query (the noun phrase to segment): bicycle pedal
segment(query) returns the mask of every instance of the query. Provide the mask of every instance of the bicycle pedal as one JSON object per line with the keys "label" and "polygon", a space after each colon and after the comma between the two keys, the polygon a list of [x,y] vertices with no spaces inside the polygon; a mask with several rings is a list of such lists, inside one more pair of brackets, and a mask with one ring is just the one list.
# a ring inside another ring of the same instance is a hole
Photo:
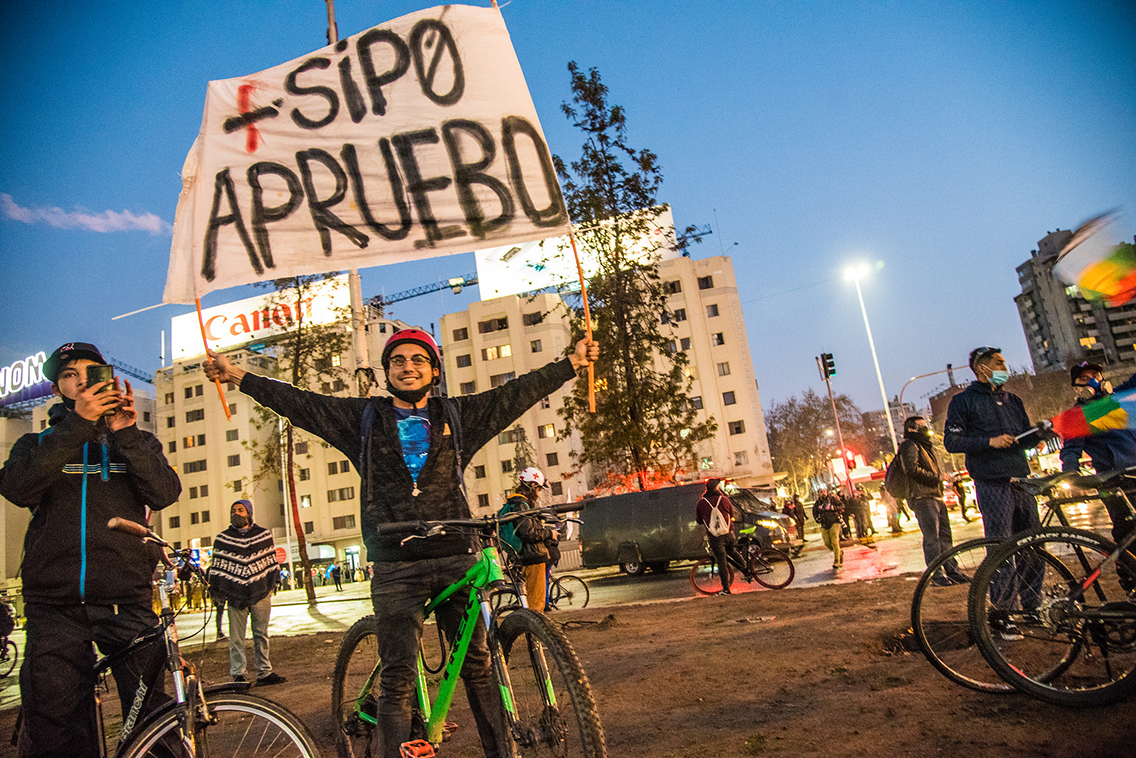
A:
{"label": "bicycle pedal", "polygon": [[450,740],[454,732],[458,731],[459,723],[446,721],[443,726],[442,742],[446,742]]}
{"label": "bicycle pedal", "polygon": [[414,740],[408,742],[402,743],[400,747],[400,754],[401,758],[435,758],[435,751],[431,744],[423,740]]}

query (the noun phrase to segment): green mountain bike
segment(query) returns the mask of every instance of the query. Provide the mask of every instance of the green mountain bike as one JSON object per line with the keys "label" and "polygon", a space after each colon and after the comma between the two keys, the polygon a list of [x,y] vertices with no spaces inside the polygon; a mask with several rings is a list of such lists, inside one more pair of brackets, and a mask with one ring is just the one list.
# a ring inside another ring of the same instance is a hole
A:
{"label": "green mountain bike", "polygon": [[[541,756],[603,758],[606,754],[603,730],[587,677],[566,635],[542,613],[513,605],[492,610],[490,601],[495,591],[507,586],[495,544],[498,526],[528,515],[521,513],[501,517],[383,524],[384,534],[407,534],[406,539],[458,532],[476,535],[481,546],[478,560],[463,577],[425,604],[427,617],[450,598],[466,596],[465,615],[448,653],[433,701],[427,687],[427,667],[421,651],[418,657],[417,695],[411,742],[403,746],[404,755],[431,756],[446,737],[446,719],[478,618],[484,619],[494,675],[498,681],[504,723],[498,728],[501,756]],[[382,662],[379,658],[374,616],[366,616],[352,625],[341,644],[334,672],[332,698],[338,754],[344,758],[356,758],[380,755],[376,713]]]}

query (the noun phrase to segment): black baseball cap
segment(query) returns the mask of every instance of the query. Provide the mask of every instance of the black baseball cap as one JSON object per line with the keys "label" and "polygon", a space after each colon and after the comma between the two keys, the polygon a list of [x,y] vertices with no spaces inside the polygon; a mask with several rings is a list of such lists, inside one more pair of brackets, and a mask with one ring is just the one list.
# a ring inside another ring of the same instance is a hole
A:
{"label": "black baseball cap", "polygon": [[993,354],[1001,352],[1001,348],[988,346],[984,346],[972,350],[969,356],[969,368],[973,371],[978,362]]}
{"label": "black baseball cap", "polygon": [[59,374],[66,365],[73,360],[82,359],[92,360],[102,364],[106,362],[96,346],[90,343],[72,342],[63,345],[54,351],[43,365],[42,371],[45,378],[56,385]]}
{"label": "black baseball cap", "polygon": [[1085,373],[1102,372],[1102,366],[1098,364],[1088,361],[1083,361],[1071,367],[1070,372],[1071,383],[1075,384],[1078,379]]}

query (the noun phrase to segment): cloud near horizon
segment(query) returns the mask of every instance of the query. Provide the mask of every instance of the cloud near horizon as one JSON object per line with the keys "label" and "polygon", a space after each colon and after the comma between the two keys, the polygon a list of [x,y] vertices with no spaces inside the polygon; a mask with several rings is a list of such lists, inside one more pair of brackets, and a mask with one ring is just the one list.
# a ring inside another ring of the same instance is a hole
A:
{"label": "cloud near horizon", "polygon": [[60,229],[73,229],[78,228],[101,233],[127,231],[146,231],[155,235],[172,233],[172,226],[159,217],[151,213],[137,215],[129,211],[116,212],[108,210],[96,214],[81,210],[67,211],[57,207],[39,208],[25,208],[17,204],[10,195],[0,192],[0,208],[6,217],[28,224],[44,223]]}

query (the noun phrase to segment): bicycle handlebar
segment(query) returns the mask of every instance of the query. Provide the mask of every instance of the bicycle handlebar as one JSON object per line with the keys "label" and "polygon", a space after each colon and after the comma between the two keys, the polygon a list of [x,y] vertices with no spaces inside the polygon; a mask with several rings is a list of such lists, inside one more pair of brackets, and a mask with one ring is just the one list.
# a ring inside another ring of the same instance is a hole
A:
{"label": "bicycle handlebar", "polygon": [[[407,539],[434,536],[444,533],[446,528],[471,529],[483,532],[495,531],[498,526],[529,516],[540,516],[543,509],[527,511],[519,511],[502,516],[490,515],[479,518],[427,520],[398,522],[390,522],[378,525],[378,534],[392,536],[407,535]],[[572,503],[552,507],[552,511],[558,514],[580,511],[582,507],[582,503]]]}
{"label": "bicycle handlebar", "polygon": [[1083,475],[1069,472],[1054,474],[1046,477],[1028,478],[1015,478],[1010,480],[1033,496],[1044,495],[1062,484],[1067,483],[1078,488],[1096,490],[1117,488],[1126,479],[1136,481],[1136,466],[1130,468],[1090,475]]}

